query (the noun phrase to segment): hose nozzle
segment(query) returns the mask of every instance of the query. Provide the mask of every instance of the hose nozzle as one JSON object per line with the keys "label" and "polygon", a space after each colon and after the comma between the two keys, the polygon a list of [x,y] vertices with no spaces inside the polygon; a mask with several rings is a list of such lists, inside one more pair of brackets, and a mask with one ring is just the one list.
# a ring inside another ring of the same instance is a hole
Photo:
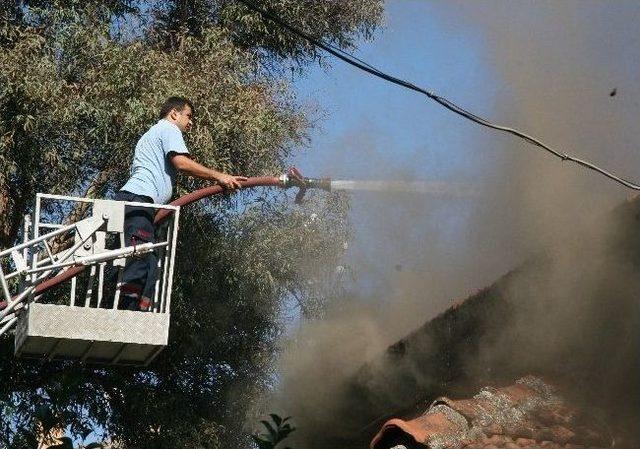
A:
{"label": "hose nozzle", "polygon": [[301,204],[307,189],[321,189],[327,191],[331,191],[331,178],[312,178],[304,177],[296,167],[291,167],[287,172],[280,177],[284,188],[297,187],[299,190],[294,201],[299,204]]}

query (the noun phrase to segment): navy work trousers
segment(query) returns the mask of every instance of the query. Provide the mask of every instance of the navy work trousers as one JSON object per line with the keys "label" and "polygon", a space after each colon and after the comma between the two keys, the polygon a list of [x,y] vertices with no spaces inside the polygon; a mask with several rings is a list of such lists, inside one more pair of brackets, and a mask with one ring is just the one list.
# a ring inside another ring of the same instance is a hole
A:
{"label": "navy work trousers", "polygon": [[[157,266],[158,258],[154,251],[139,257],[135,257],[129,259],[124,269],[122,291],[123,293],[136,294],[152,300],[154,295],[157,272]],[[127,206],[125,210],[124,229],[125,245],[129,246],[155,242],[154,209],[150,208]],[[119,191],[114,198],[119,201],[153,203],[152,199],[146,196],[137,195],[126,191]]]}

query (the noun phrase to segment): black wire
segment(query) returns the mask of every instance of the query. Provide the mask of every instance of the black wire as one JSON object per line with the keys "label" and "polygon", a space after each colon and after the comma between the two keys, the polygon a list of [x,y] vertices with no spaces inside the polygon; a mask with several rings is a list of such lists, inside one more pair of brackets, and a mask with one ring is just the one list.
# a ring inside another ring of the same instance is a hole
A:
{"label": "black wire", "polygon": [[345,57],[350,58],[358,62],[375,71],[380,72],[380,70],[374,66],[359,58],[352,54],[341,49],[340,48],[328,43],[324,43],[333,50],[340,53],[345,56]]}
{"label": "black wire", "polygon": [[399,86],[421,93],[451,111],[483,126],[517,136],[531,144],[543,149],[564,161],[570,161],[599,173],[622,185],[634,190],[640,190],[640,185],[615,175],[608,171],[603,169],[588,161],[568,155],[517,129],[493,123],[466,110],[445,98],[437,95],[414,84],[388,74],[346,52],[311,35],[289,24],[275,14],[261,8],[249,0],[236,0],[239,2],[285,29],[303,38],[312,44],[326,51],[341,60],[370,74]]}

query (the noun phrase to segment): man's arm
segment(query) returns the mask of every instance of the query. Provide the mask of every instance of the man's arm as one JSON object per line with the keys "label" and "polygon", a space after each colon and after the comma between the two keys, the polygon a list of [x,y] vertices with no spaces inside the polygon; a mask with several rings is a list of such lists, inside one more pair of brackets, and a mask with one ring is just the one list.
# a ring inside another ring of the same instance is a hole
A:
{"label": "man's arm", "polygon": [[193,160],[189,157],[183,154],[175,154],[170,157],[171,162],[176,169],[188,175],[211,181],[215,181],[227,189],[232,189],[241,188],[240,181],[246,181],[247,177],[229,175],[207,167]]}

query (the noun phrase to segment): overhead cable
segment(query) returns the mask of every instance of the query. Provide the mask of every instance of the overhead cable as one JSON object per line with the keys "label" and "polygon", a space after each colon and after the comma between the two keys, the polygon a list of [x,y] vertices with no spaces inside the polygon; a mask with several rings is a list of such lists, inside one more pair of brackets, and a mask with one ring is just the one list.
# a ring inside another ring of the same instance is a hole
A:
{"label": "overhead cable", "polygon": [[514,128],[493,123],[464,109],[445,98],[438,95],[431,91],[422,88],[412,83],[388,74],[344,51],[311,35],[288,23],[274,13],[260,7],[250,0],[236,0],[248,8],[292,33],[301,37],[315,46],[324,50],[339,59],[372,75],[405,88],[421,93],[453,112],[483,126],[514,135],[548,152],[564,161],[570,161],[597,172],[618,183],[633,190],[640,190],[640,185],[633,182],[617,176],[609,171],[601,168],[589,161],[572,156],[548,145],[534,137]]}

